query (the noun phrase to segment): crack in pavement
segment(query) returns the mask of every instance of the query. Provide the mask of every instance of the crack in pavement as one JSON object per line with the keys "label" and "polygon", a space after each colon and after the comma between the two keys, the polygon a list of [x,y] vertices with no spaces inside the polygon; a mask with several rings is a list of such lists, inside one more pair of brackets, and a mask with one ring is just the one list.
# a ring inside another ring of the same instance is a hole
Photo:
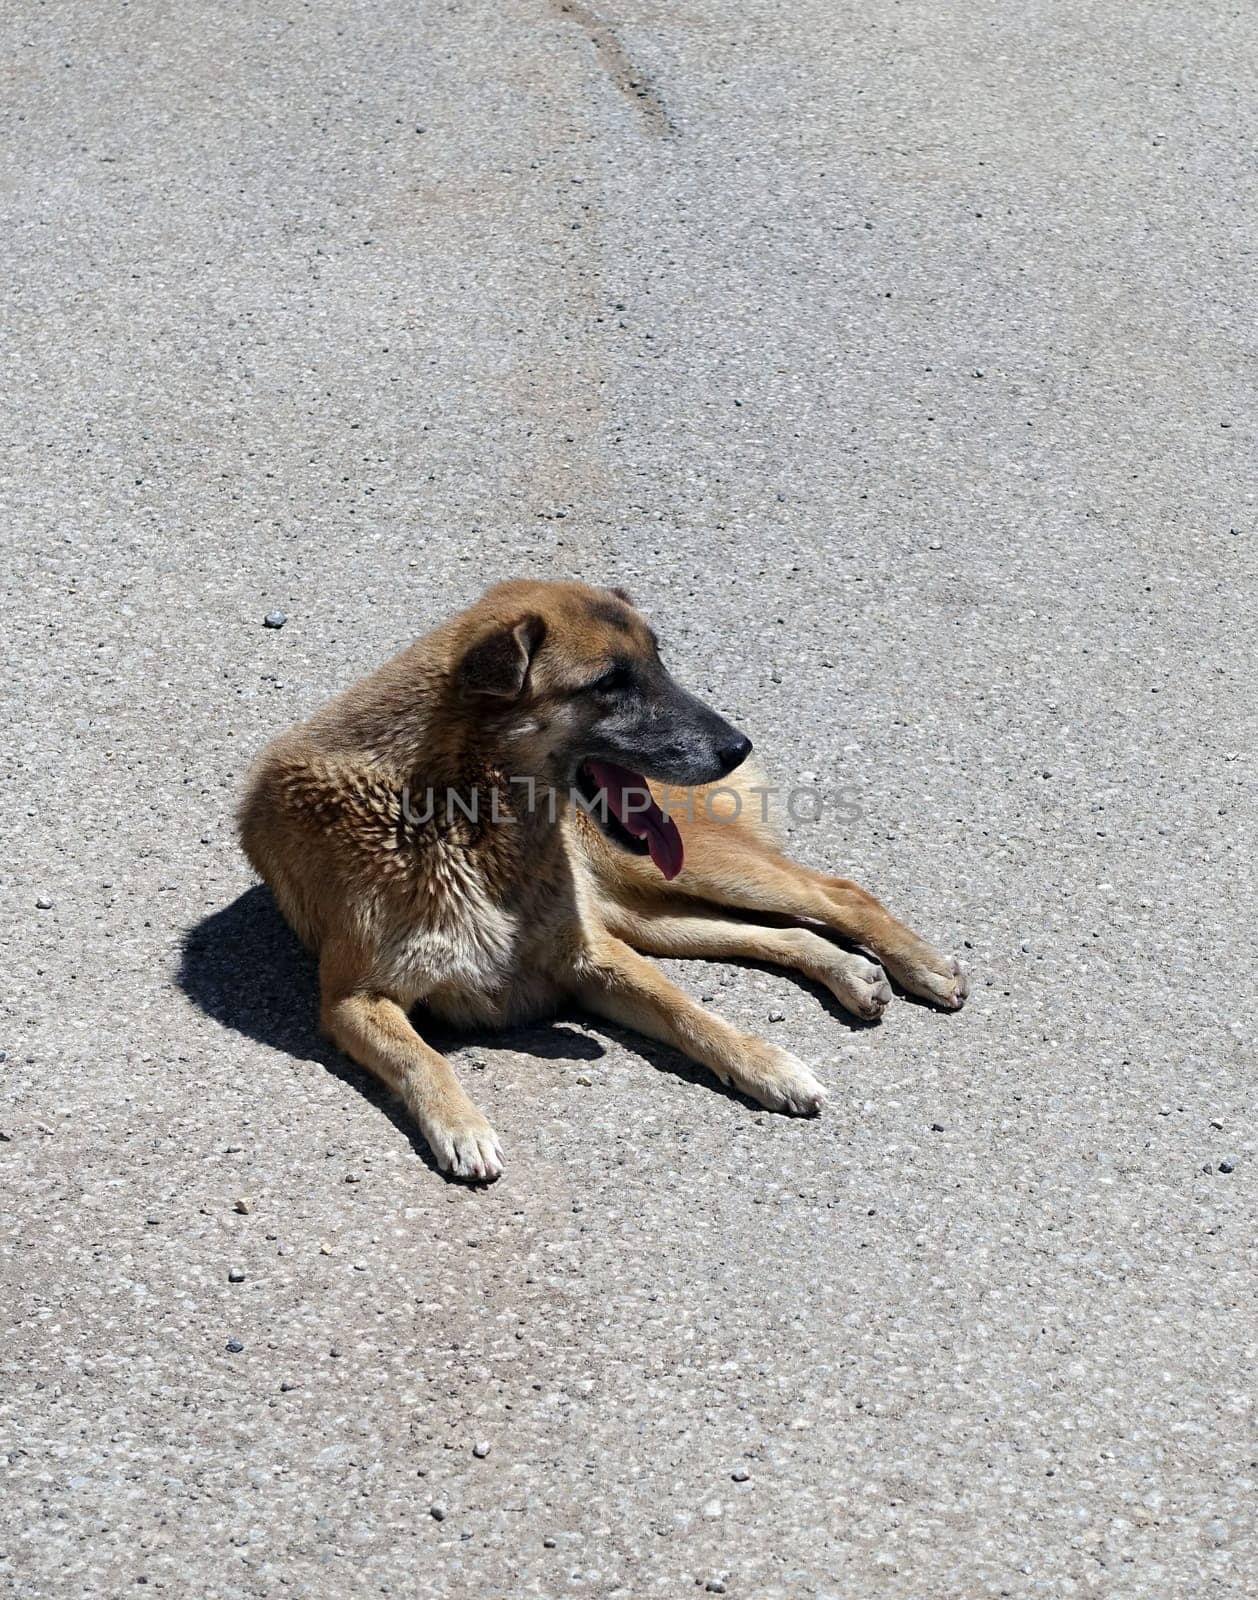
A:
{"label": "crack in pavement", "polygon": [[677,131],[660,94],[647,73],[637,66],[613,25],[606,22],[580,0],[548,0],[556,14],[570,18],[584,31],[592,44],[599,63],[617,89],[637,106],[648,128],[659,138],[676,138]]}

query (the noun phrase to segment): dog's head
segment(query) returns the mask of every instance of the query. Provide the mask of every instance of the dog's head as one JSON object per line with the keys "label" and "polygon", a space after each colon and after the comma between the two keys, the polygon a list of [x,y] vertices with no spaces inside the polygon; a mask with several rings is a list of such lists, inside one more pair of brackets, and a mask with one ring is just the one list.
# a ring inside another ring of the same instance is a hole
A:
{"label": "dog's head", "polygon": [[668,878],[681,871],[682,847],[677,829],[650,797],[645,779],[686,787],[716,782],[742,763],[752,746],[744,734],[674,681],[661,662],[656,636],[624,592],[576,583],[526,580],[497,585],[465,617],[452,680],[458,696],[474,711],[516,772],[561,788],[576,788],[607,835],[624,848],[651,856]]}

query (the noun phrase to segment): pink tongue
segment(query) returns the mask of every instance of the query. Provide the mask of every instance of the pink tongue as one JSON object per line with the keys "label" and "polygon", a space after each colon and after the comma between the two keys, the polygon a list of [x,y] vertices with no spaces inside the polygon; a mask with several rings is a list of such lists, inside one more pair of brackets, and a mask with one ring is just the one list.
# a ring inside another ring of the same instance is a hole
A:
{"label": "pink tongue", "polygon": [[587,763],[597,786],[606,793],[608,807],[630,834],[640,838],[645,837],[652,861],[669,882],[681,872],[684,860],[684,850],[680,833],[674,821],[664,813],[651,796],[645,779],[640,775],[613,763],[591,760]]}

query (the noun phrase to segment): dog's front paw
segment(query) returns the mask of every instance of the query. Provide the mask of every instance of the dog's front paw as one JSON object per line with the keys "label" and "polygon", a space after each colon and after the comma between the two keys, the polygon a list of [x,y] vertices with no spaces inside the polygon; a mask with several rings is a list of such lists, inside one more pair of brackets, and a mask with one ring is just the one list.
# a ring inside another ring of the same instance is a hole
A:
{"label": "dog's front paw", "polygon": [[440,1169],[456,1178],[471,1182],[493,1182],[501,1175],[503,1168],[502,1150],[497,1136],[489,1123],[473,1106],[457,1116],[425,1123],[422,1129]]}
{"label": "dog's front paw", "polygon": [[764,1045],[763,1052],[754,1063],[749,1065],[738,1087],[768,1109],[795,1116],[814,1116],[820,1112],[827,1098],[824,1088],[805,1064],[780,1047]]}
{"label": "dog's front paw", "polygon": [[903,954],[890,959],[884,954],[883,958],[892,975],[906,990],[947,1010],[960,1010],[970,992],[969,978],[958,959],[942,955],[923,943]]}

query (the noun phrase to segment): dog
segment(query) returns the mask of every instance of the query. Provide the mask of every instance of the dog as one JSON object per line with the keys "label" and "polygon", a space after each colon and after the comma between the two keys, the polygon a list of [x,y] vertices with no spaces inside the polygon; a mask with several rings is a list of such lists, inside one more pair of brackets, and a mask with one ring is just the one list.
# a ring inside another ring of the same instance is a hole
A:
{"label": "dog", "polygon": [[[656,635],[624,591],[571,582],[519,580],[502,583],[266,748],[252,768],[237,818],[242,847],[290,925],[318,959],[322,1028],[337,1046],[401,1097],[444,1173],[470,1181],[491,1182],[503,1171],[500,1141],[443,1056],[426,1044],[409,1017],[419,1004],[452,1025],[501,1026],[537,1018],[569,1003],[668,1045],[708,1068],[722,1083],[774,1111],[810,1117],[823,1107],[824,1089],[809,1068],[782,1048],[736,1030],[670,983],[649,955],[759,961],[790,967],[825,985],[843,1006],[865,1021],[878,1019],[892,996],[888,975],[905,990],[952,1011],[963,1006],[969,984],[958,961],[940,954],[855,883],[798,866],[784,855],[756,799],[749,738],[678,684],[661,663]],[[869,954],[847,950],[825,935],[836,934]]]}

